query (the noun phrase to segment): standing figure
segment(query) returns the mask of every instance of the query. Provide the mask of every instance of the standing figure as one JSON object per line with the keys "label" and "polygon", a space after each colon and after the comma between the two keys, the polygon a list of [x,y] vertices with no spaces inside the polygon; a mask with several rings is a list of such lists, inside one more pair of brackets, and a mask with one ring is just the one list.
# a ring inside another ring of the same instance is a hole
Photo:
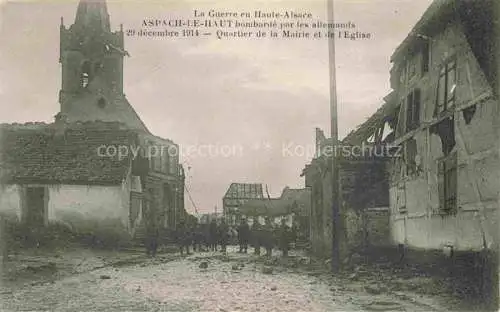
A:
{"label": "standing figure", "polygon": [[198,252],[202,251],[202,246],[203,236],[201,227],[199,223],[195,223],[192,230],[193,240],[193,251],[198,251]]}
{"label": "standing figure", "polygon": [[189,249],[190,244],[191,246],[191,239],[188,227],[184,221],[181,221],[178,228],[177,235],[177,241],[179,245],[180,253],[182,256],[184,253],[184,249],[186,250],[186,254],[189,255],[190,254]]}
{"label": "standing figure", "polygon": [[266,251],[266,256],[271,257],[272,255],[272,250],[274,246],[274,227],[273,225],[270,217],[267,217],[263,229],[262,233],[263,235],[263,247],[265,247]]}
{"label": "standing figure", "polygon": [[229,240],[229,228],[224,219],[222,219],[219,228],[219,235],[221,247],[221,252],[225,253],[226,252],[226,248],[228,244]]}
{"label": "standing figure", "polygon": [[242,253],[242,252],[247,253],[248,246],[250,233],[250,229],[248,224],[246,220],[241,218],[241,222],[238,229],[238,236],[239,248],[240,246],[239,252]]}
{"label": "standing figure", "polygon": [[218,231],[218,227],[215,219],[213,219],[210,224],[209,227],[209,233],[210,247],[211,251],[217,251]]}
{"label": "standing figure", "polygon": [[150,256],[155,257],[156,255],[157,250],[158,246],[158,240],[159,232],[158,227],[155,221],[150,221],[146,226],[146,243],[145,241],[147,255]]}
{"label": "standing figure", "polygon": [[254,252],[256,255],[260,255],[260,250],[262,239],[262,228],[260,223],[257,217],[254,217],[252,226],[251,230],[252,242],[254,248]]}
{"label": "standing figure", "polygon": [[208,224],[202,224],[201,231],[203,244],[206,250],[209,251],[211,250],[210,230],[210,225]]}
{"label": "standing figure", "polygon": [[279,243],[280,248],[284,257],[287,257],[288,255],[290,240],[290,229],[286,223],[286,219],[282,219],[280,227],[278,231]]}

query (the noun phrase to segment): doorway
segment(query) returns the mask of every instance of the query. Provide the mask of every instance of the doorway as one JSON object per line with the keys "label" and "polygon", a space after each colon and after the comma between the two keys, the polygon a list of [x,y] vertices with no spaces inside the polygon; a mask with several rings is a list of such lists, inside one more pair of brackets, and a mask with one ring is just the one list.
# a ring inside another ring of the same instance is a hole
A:
{"label": "doorway", "polygon": [[25,206],[24,213],[25,211],[25,216],[24,220],[27,225],[35,227],[39,227],[44,226],[45,222],[46,208],[45,210],[46,202],[45,198],[46,194],[46,189],[43,187],[27,187],[25,193]]}

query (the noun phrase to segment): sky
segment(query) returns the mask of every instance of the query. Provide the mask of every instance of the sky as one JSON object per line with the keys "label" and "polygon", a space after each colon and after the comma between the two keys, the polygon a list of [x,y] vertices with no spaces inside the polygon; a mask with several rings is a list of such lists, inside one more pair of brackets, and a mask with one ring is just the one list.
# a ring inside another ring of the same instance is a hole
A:
{"label": "sky", "polygon": [[[293,39],[267,39],[163,38],[125,37],[125,48],[131,55],[124,61],[124,93],[151,132],[158,136],[171,139],[184,148],[205,146],[203,152],[180,155],[186,172],[186,184],[192,199],[186,195],[186,211],[213,212],[216,205],[221,212],[222,198],[232,182],[267,184],[271,196],[278,196],[284,187],[301,188],[305,183],[300,175],[305,165],[311,160],[315,142],[315,127],[322,128],[329,137],[330,131],[328,49],[327,40]],[[59,27],[62,16],[67,28],[74,22],[78,1],[10,1],[0,0],[0,123],[39,121],[50,122],[59,110],[58,95],[61,84],[61,68],[59,62]],[[339,136],[343,137],[362,123],[382,104],[382,100],[390,91],[389,78],[390,56],[430,4],[432,0],[335,0],[335,18],[337,22],[354,23],[357,31],[371,34],[368,40],[336,40],[336,62]],[[134,29],[139,30],[144,19],[192,18],[194,10],[242,11],[246,10],[311,12],[316,20],[326,21],[326,0],[248,0],[244,2],[224,0],[112,1],[108,2],[112,30],[117,30],[122,23],[124,30]],[[212,154],[206,153],[209,146]]]}

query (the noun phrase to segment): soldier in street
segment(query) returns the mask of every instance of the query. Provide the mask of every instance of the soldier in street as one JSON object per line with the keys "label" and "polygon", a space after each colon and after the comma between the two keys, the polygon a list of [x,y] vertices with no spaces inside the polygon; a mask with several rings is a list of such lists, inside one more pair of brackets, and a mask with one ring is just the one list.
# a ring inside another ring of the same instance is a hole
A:
{"label": "soldier in street", "polygon": [[262,243],[263,241],[263,246],[266,250],[266,256],[271,257],[272,255],[272,250],[274,246],[274,227],[272,223],[271,217],[267,217],[263,229],[262,234],[263,238]]}
{"label": "soldier in street", "polygon": [[261,239],[262,233],[261,225],[257,217],[254,217],[252,226],[251,230],[251,234],[252,242],[254,248],[254,252],[256,255],[260,255]]}
{"label": "soldier in street", "polygon": [[146,225],[146,252],[148,256],[150,256],[155,257],[157,252],[158,245],[159,231],[157,224],[158,223],[153,220],[149,220],[151,221]]}
{"label": "soldier in street", "polygon": [[203,248],[207,251],[210,251],[211,249],[210,230],[210,224],[202,224],[201,227],[202,243],[205,248]]}
{"label": "soldier in street", "polygon": [[219,236],[221,248],[221,252],[225,253],[226,252],[226,248],[228,244],[229,240],[229,228],[224,219],[222,219],[219,228]]}
{"label": "soldier in street", "polygon": [[196,221],[193,225],[192,229],[193,239],[193,251],[198,251],[198,252],[202,251],[202,247],[203,237],[202,229],[199,223],[197,222]]}
{"label": "soldier in street", "polygon": [[181,221],[178,228],[178,232],[177,239],[179,246],[181,255],[185,254],[184,253],[184,250],[186,250],[186,254],[188,255],[190,254],[189,247],[191,244],[191,237],[189,229],[185,222],[186,221]]}
{"label": "soldier in street", "polygon": [[240,253],[247,253],[248,246],[250,234],[250,229],[248,224],[246,220],[242,218],[240,224],[238,228],[238,240],[240,249],[239,250]]}
{"label": "soldier in street", "polygon": [[288,256],[288,252],[290,247],[290,228],[286,223],[286,219],[283,218],[281,221],[281,224],[278,230],[278,234],[279,246],[283,256],[286,257]]}
{"label": "soldier in street", "polygon": [[209,233],[210,247],[211,251],[217,251],[218,233],[218,227],[215,219],[213,219],[210,224],[209,227]]}

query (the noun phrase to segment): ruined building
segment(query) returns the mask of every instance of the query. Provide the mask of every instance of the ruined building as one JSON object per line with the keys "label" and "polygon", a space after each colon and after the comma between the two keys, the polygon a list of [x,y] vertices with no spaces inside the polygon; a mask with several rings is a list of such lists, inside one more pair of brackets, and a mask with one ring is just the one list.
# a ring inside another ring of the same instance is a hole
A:
{"label": "ruined building", "polygon": [[394,143],[404,148],[403,158],[394,158],[390,171],[391,217],[392,235],[395,242],[415,248],[440,250],[447,248],[456,251],[476,251],[496,248],[498,233],[497,215],[498,211],[500,163],[498,157],[498,97],[496,93],[495,56],[492,20],[492,1],[450,1],[435,1],[392,55],[391,83],[399,110],[399,115]]}
{"label": "ruined building", "polygon": [[453,268],[464,265],[456,274],[465,275],[467,270],[480,281],[482,294],[498,287],[496,267],[498,244],[499,177],[500,171],[498,126],[500,122],[498,92],[498,34],[494,23],[495,1],[475,1],[447,0],[434,1],[392,56],[391,85],[394,91],[394,100],[399,112],[394,144],[403,148],[403,157],[393,159],[390,168],[390,189],[391,233],[394,243],[402,247],[407,259],[438,261]]}
{"label": "ruined building", "polygon": [[[311,188],[310,237],[312,252],[317,255],[328,258],[332,256],[333,240],[335,236],[334,231],[332,195],[333,187],[336,187],[339,193],[339,202],[340,206],[338,224],[340,255],[342,261],[348,261],[352,254],[366,252],[371,248],[386,247],[390,245],[389,226],[389,201],[387,167],[389,154],[385,151],[385,147],[393,136],[392,124],[385,117],[388,112],[394,109],[387,103],[377,113],[351,133],[334,147],[331,139],[326,139],[322,130],[316,128],[316,157],[302,170],[306,187]],[[335,160],[339,168],[339,180],[333,184],[332,175],[332,156]]]}

